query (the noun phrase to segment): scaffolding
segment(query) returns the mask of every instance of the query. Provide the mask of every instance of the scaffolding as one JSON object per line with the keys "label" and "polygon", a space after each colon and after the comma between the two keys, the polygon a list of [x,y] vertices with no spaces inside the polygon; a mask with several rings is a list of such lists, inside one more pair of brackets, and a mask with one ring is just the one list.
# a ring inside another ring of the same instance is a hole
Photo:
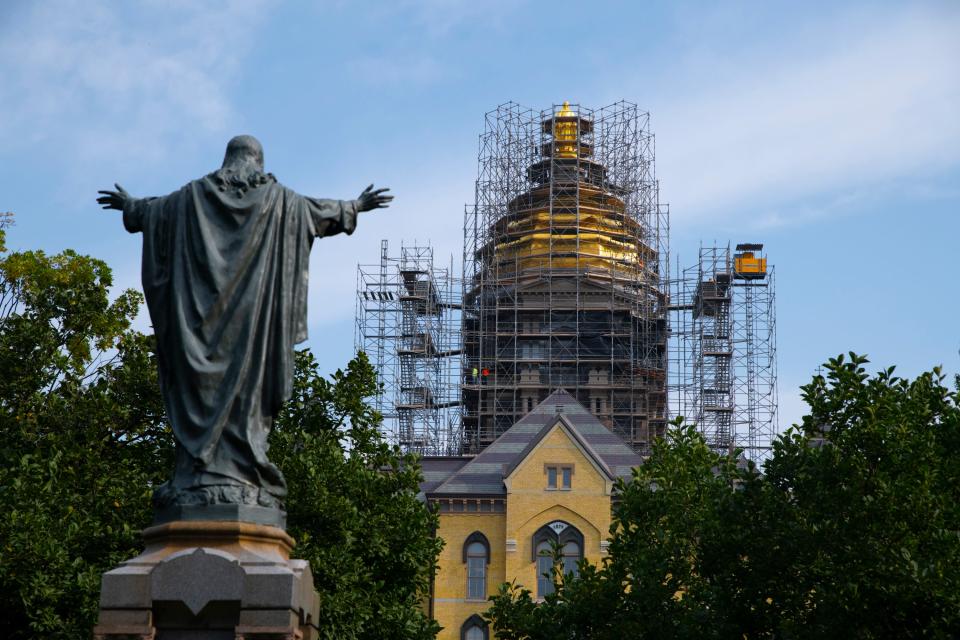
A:
{"label": "scaffolding", "polygon": [[464,230],[462,404],[464,451],[480,451],[558,387],[569,391],[601,421],[641,452],[665,429],[667,357],[668,208],[660,203],[654,168],[654,138],[649,129],[649,114],[624,101],[596,110],[565,103],[539,113],[511,102],[488,113],[480,144],[475,204],[466,208]]}
{"label": "scaffolding", "polygon": [[672,413],[694,420],[710,446],[719,451],[742,449],[746,457],[759,464],[769,456],[772,442],[778,432],[774,270],[762,253],[763,244],[745,243],[737,245],[733,254],[728,246],[701,247],[697,264],[683,269],[677,264],[676,278],[671,281],[670,391]]}
{"label": "scaffolding", "polygon": [[459,383],[460,362],[461,284],[451,268],[440,268],[435,265],[432,246],[401,246],[400,257],[390,257],[387,240],[382,240],[380,264],[358,265],[355,349],[364,351],[377,371],[382,387],[374,401],[375,407],[384,417],[382,431],[390,443],[423,455],[450,455],[460,452]]}

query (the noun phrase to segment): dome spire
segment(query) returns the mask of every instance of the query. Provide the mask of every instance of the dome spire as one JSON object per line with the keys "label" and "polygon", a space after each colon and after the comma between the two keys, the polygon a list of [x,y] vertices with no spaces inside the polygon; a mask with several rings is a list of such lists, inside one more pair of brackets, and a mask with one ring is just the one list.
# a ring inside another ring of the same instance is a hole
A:
{"label": "dome spire", "polygon": [[575,158],[579,156],[578,141],[579,137],[578,116],[571,108],[568,101],[564,101],[561,110],[555,113],[552,133],[556,144],[554,152],[554,158]]}

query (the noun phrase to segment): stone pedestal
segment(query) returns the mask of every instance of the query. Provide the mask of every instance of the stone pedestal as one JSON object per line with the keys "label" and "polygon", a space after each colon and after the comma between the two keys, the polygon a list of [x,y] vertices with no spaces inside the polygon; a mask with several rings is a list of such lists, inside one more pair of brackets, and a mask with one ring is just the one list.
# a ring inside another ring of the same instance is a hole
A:
{"label": "stone pedestal", "polygon": [[307,561],[289,559],[294,540],[280,528],[247,522],[187,520],[170,522],[151,527],[143,532],[146,548],[143,554],[104,574],[102,584],[99,621],[94,630],[95,640],[197,640],[201,639],[246,640],[310,640],[316,637],[316,617],[318,602]]}

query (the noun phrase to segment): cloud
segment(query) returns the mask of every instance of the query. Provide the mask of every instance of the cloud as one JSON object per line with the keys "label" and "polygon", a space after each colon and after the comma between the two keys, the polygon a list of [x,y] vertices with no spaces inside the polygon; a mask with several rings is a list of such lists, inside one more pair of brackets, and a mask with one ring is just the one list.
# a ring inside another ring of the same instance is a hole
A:
{"label": "cloud", "polygon": [[464,195],[474,178],[457,172],[454,168],[435,167],[430,173],[431,181],[427,184],[415,174],[399,176],[398,182],[389,185],[397,195],[397,200],[386,210],[360,214],[357,231],[351,237],[341,236],[317,240],[311,255],[309,303],[311,325],[328,325],[352,317],[355,311],[358,264],[379,264],[381,239],[388,239],[390,257],[399,257],[401,245],[433,246],[435,266],[442,268],[449,267],[452,259],[455,278],[460,276],[462,259]]}
{"label": "cloud", "polygon": [[395,89],[409,84],[424,85],[440,81],[448,72],[444,65],[432,56],[404,53],[400,54],[371,55],[358,57],[348,62],[348,69],[353,78],[379,88],[388,85]]}
{"label": "cloud", "polygon": [[917,172],[936,172],[960,162],[960,119],[956,115],[960,100],[960,11],[950,10],[938,15],[921,12],[885,13],[879,21],[850,20],[840,26],[825,26],[815,42],[773,42],[766,51],[751,50],[747,55],[730,54],[726,64],[714,63],[712,79],[683,77],[678,82],[697,89],[674,98],[672,105],[660,106],[653,123],[659,140],[658,168],[665,195],[680,225],[728,210],[750,213],[774,203],[820,195],[839,188],[862,189]]}
{"label": "cloud", "polygon": [[373,49],[379,53],[360,55],[346,63],[351,77],[377,87],[389,86],[394,89],[410,84],[418,86],[439,83],[454,77],[470,66],[450,53],[461,44],[462,38],[474,36],[478,33],[500,33],[510,26],[509,20],[523,2],[519,0],[489,0],[483,3],[472,0],[396,0],[386,3],[371,3],[366,10],[371,22],[378,23],[386,32]]}
{"label": "cloud", "polygon": [[393,4],[393,10],[410,18],[414,25],[432,37],[444,37],[463,27],[474,29],[479,26],[498,29],[504,26],[506,20],[523,4],[522,0],[488,0],[484,3],[473,0],[402,0]]}
{"label": "cloud", "polygon": [[798,204],[767,207],[756,207],[750,220],[737,221],[736,228],[742,231],[763,231],[779,228],[802,225],[824,219],[834,219],[882,203],[883,199],[891,197],[893,188],[870,189],[866,188],[856,188],[829,195],[825,198],[818,198]]}
{"label": "cloud", "polygon": [[[124,238],[116,212],[102,214],[93,207],[93,190],[101,174],[133,177],[139,171],[165,180],[170,174],[171,158],[176,153],[179,165],[215,138],[220,149],[223,130],[240,117],[231,104],[230,90],[249,52],[266,5],[256,1],[187,2],[147,1],[136,4],[64,0],[4,7],[5,15],[0,27],[0,163],[22,162],[39,168],[24,172],[25,180],[42,180],[44,193],[18,193],[18,185],[3,194],[26,203],[23,219],[27,241],[58,252],[61,242],[106,259],[114,266],[115,293],[127,288],[139,289],[139,243]],[[134,325],[141,330],[149,329],[149,319],[144,307]],[[99,213],[95,219],[64,215],[63,210]],[[113,241],[108,243],[95,231],[110,227]]]}
{"label": "cloud", "polygon": [[31,4],[0,32],[0,74],[5,79],[0,88],[0,142],[8,153],[48,145],[65,151],[72,164],[109,157],[122,161],[136,157],[139,162],[161,160],[171,149],[180,148],[198,133],[219,132],[235,116],[226,92],[247,50],[264,4],[256,2],[180,3],[173,5],[156,2],[136,6],[136,12],[123,4],[63,1]]}

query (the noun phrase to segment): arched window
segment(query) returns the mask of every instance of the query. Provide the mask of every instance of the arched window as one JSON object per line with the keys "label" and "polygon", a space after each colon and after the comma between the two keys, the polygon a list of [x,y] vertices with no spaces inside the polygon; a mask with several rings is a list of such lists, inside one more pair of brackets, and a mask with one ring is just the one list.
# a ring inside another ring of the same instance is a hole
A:
{"label": "arched window", "polygon": [[583,559],[584,539],[583,534],[575,527],[564,521],[557,520],[549,523],[541,527],[534,533],[532,538],[533,546],[533,552],[531,561],[535,561],[538,556],[538,551],[540,543],[546,541],[554,541],[561,545],[565,545],[569,542],[574,542],[577,546],[577,559]]}
{"label": "arched window", "polygon": [[579,576],[578,563],[582,556],[581,546],[576,541],[568,541],[563,545],[562,558],[562,569],[565,574],[571,573],[575,576]]}
{"label": "arched window", "polygon": [[477,614],[473,614],[465,621],[461,628],[460,640],[488,640],[488,627],[484,620]]}
{"label": "arched window", "polygon": [[463,546],[463,561],[466,565],[467,573],[467,600],[487,600],[487,579],[486,568],[490,558],[490,547],[487,538],[481,532],[477,531],[468,536]]}
{"label": "arched window", "polygon": [[553,577],[554,569],[553,544],[559,544],[562,549],[561,564],[560,568],[564,574],[571,573],[576,577],[578,573],[578,561],[583,559],[584,541],[582,533],[573,526],[563,521],[555,521],[543,526],[534,533],[532,540],[533,560],[536,564],[537,576],[537,594],[540,599],[554,591]]}
{"label": "arched window", "polygon": [[542,541],[537,547],[537,557],[536,561],[537,567],[537,594],[538,598],[542,598],[549,594],[554,592],[554,585],[553,581],[554,569],[552,546],[550,541]]}

